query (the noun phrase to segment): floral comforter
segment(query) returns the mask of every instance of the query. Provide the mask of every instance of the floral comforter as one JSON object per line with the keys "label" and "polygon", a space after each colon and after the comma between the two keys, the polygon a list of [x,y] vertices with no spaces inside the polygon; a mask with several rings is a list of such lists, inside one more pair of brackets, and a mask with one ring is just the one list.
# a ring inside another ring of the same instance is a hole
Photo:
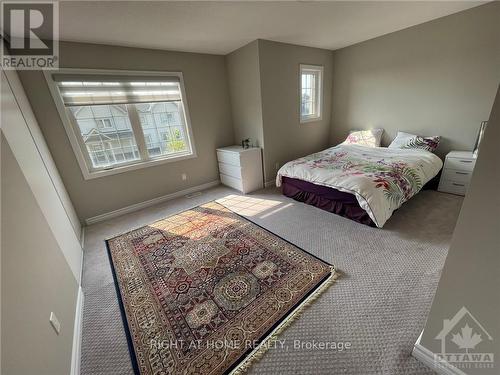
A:
{"label": "floral comforter", "polygon": [[302,180],[354,194],[362,208],[366,211],[377,227],[381,228],[390,217],[394,211],[420,191],[421,188],[439,172],[443,164],[440,158],[428,151],[415,149],[402,149],[341,144],[320,152],[286,163],[278,172],[276,184],[280,187],[283,176]]}

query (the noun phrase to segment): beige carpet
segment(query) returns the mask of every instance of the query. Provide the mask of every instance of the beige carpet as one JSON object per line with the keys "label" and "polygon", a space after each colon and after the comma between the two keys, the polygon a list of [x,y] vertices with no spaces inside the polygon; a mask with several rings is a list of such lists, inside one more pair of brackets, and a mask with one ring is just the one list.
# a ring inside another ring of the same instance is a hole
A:
{"label": "beige carpet", "polygon": [[[88,227],[86,233],[83,282],[85,296],[81,374],[132,374],[128,351],[109,264],[103,240],[169,215],[214,199],[222,198],[221,202],[260,225],[337,267],[343,274],[334,287],[329,289],[296,321],[281,335],[282,343],[270,351],[250,370],[251,374],[426,374],[431,372],[410,356],[412,347],[423,327],[435,291],[463,198],[431,191],[423,191],[397,211],[383,229],[371,228],[281,196],[276,189],[269,189],[241,198],[232,190],[217,186],[192,199],[182,198]],[[330,349],[307,349],[314,342],[319,343],[343,342],[352,344],[350,349],[341,351]]]}

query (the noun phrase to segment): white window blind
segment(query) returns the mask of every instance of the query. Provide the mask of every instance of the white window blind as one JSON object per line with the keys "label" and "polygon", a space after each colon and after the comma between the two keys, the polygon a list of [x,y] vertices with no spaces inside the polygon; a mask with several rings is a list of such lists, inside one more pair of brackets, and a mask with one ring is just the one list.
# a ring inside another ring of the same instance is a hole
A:
{"label": "white window blind", "polygon": [[143,103],[181,101],[181,95],[178,77],[171,77],[153,80],[149,77],[128,77],[112,76],[108,77],[96,76],[95,77],[89,76],[84,77],[72,75],[57,74],[53,76],[57,85],[65,106],[100,105],[111,104]]}

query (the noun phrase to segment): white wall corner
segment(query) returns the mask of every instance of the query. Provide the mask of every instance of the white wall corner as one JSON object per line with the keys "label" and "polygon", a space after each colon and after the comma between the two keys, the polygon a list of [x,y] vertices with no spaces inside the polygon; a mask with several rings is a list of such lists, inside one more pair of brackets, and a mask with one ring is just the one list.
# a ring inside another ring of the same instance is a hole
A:
{"label": "white wall corner", "polygon": [[84,297],[83,290],[81,286],[79,286],[76,307],[75,314],[74,329],[72,349],[71,368],[70,375],[80,375],[81,351],[82,331],[83,315],[83,311]]}
{"label": "white wall corner", "polygon": [[55,164],[45,139],[42,133],[32,109],[31,105],[16,71],[10,70],[4,71],[13,94],[25,121],[26,125],[38,151],[53,185],[56,190],[67,215],[74,229],[76,237],[80,237],[81,224]]}
{"label": "white wall corner", "polygon": [[443,375],[467,375],[467,374],[446,361],[441,359],[438,362],[434,353],[420,344],[420,342],[423,334],[423,330],[413,347],[412,356],[429,368],[434,371],[438,374]]}
{"label": "white wall corner", "polygon": [[82,249],[84,249],[85,241],[85,228],[86,228],[83,224],[81,228],[80,240],[80,244]]}
{"label": "white wall corner", "polygon": [[2,131],[23,174],[60,248],[77,282],[81,272],[82,249],[80,245],[80,223],[77,219],[64,186],[61,181],[54,163],[46,145],[21,84],[15,71],[7,71],[1,70],[1,85],[2,109],[1,113]]}

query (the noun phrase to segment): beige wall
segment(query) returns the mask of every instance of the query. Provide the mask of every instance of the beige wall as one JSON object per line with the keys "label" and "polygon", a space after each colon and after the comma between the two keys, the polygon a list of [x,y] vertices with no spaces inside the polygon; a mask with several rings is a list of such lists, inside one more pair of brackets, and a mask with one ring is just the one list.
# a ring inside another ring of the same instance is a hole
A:
{"label": "beige wall", "polygon": [[[78,284],[71,270],[16,161],[8,144],[2,134],[1,141],[1,201],[2,231],[1,246],[2,250],[1,275],[1,321],[2,331],[1,340],[2,374],[7,375],[29,374],[52,375],[66,375],[70,373],[73,331]],[[60,335],[56,335],[49,322],[50,311],[55,313],[61,323],[62,329]]]}
{"label": "beige wall", "polygon": [[[438,154],[442,155],[451,149],[469,149],[473,146],[479,123],[487,117],[500,76],[500,50],[498,46],[500,4],[496,2],[475,8],[336,51],[332,51],[262,40],[255,41],[226,56],[222,56],[73,43],[61,43],[61,67],[183,71],[198,158],[156,166],[91,180],[84,180],[43,76],[40,72],[21,72],[21,79],[62,178],[81,220],[140,202],[218,179],[215,148],[241,142],[242,138],[250,137],[263,148],[265,181],[273,181],[278,166],[290,160],[318,151],[343,140],[351,128],[383,127],[386,131],[383,144],[388,144],[398,130],[427,135],[439,134],[444,138]],[[298,73],[300,63],[324,65],[323,116],[321,121],[299,124]],[[182,181],[181,173],[187,173],[188,181]]]}
{"label": "beige wall", "polygon": [[72,271],[75,278],[79,279],[82,265],[81,228],[80,224],[53,160],[32,112],[26,95],[15,71],[5,71],[1,70],[1,102],[0,119],[3,134],[8,142],[41,210],[47,221],[62,252]]}
{"label": "beige wall", "polygon": [[[77,213],[81,220],[147,200],[218,179],[218,173],[215,148],[232,144],[234,140],[224,57],[213,55],[164,51],[64,42],[60,46],[60,67],[134,70],[183,71],[185,86],[198,158],[155,166],[85,181],[42,73],[34,71],[24,71],[19,74],[34,112]],[[187,174],[187,181],[181,181],[182,172]]]}
{"label": "beige wall", "polygon": [[[285,163],[296,158],[321,150],[329,146],[332,82],[332,51],[263,40],[259,40],[259,55],[262,98],[262,107],[264,130],[264,147],[265,181],[273,181],[277,173],[276,162],[280,167]],[[299,113],[299,64],[323,65],[324,69],[323,78],[323,101],[322,120],[300,124]]]}
{"label": "beige wall", "polygon": [[480,150],[468,192],[464,201],[438,287],[420,344],[437,354],[440,350],[440,342],[434,338],[443,327],[443,320],[452,318],[463,305],[475,316],[493,338],[493,342],[489,343],[484,332],[481,337],[486,343],[479,343],[476,352],[494,352],[496,363],[493,371],[465,370],[466,374],[498,374],[500,351],[500,302],[499,298],[500,274],[497,269],[500,264],[500,222],[498,216],[500,212],[500,155],[498,151],[498,141],[500,137],[500,86]]}
{"label": "beige wall", "polygon": [[334,52],[332,142],[337,143],[343,140],[350,129],[380,127],[387,130],[383,142],[387,145],[399,130],[425,135],[441,135],[444,139],[437,154],[442,155],[452,149],[468,150],[473,147],[480,122],[488,117],[500,77],[500,2],[494,2],[339,50]]}
{"label": "beige wall", "polygon": [[[332,51],[265,40],[257,40],[226,56],[235,136],[235,142],[239,144],[242,138],[250,138],[263,148],[263,158],[265,182],[273,182],[277,171],[276,164],[280,167],[285,163],[296,158],[325,149],[329,144],[332,83]],[[323,84],[323,97],[322,120],[300,124],[299,111],[299,64],[320,65],[324,67]]]}
{"label": "beige wall", "polygon": [[256,40],[227,55],[226,60],[229,88],[231,100],[232,118],[233,122],[235,143],[240,144],[242,139],[250,138],[253,144],[260,147],[264,147],[264,143],[262,111],[259,58],[259,48],[258,41]]}

